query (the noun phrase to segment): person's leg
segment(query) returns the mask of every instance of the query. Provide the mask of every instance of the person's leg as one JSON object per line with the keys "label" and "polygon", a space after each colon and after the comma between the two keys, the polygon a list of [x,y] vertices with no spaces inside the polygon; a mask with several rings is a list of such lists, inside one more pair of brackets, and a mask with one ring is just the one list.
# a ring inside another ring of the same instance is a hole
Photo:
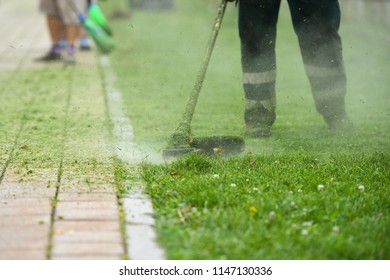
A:
{"label": "person's leg", "polygon": [[52,16],[48,15],[47,18],[48,27],[53,44],[59,44],[62,34],[63,26],[62,22],[58,16]]}
{"label": "person's leg", "polygon": [[61,48],[59,44],[63,30],[63,25],[61,20],[56,6],[53,1],[49,0],[41,0],[40,5],[40,11],[45,13],[46,17],[47,24],[52,45],[50,50],[47,54],[35,60],[39,61],[53,61],[61,59]]}
{"label": "person's leg", "polygon": [[350,125],[345,112],[346,76],[343,63],[341,38],[338,33],[340,22],[340,10],[338,0],[317,0],[313,1],[301,0],[288,0],[289,4],[296,34],[297,34],[305,67],[308,78],[309,78],[317,111],[321,114],[330,128],[336,128]]}
{"label": "person's leg", "polygon": [[241,57],[243,72],[243,83],[245,94],[245,113],[244,117],[246,125],[246,135],[250,137],[265,137],[270,135],[270,128],[274,122],[276,117],[275,113],[276,103],[275,90],[276,68],[275,51],[276,29],[280,4],[280,0],[241,0],[239,3],[239,32],[241,44]]}
{"label": "person's leg", "polygon": [[91,49],[91,46],[89,40],[88,35],[85,29],[86,28],[81,27],[80,29],[79,38],[79,46],[80,50],[87,51]]}
{"label": "person's leg", "polygon": [[78,16],[78,12],[81,12],[85,10],[85,3],[83,7],[80,7],[79,2],[74,0],[57,0],[58,9],[61,15],[61,18],[65,26],[65,34],[67,42],[67,51],[66,62],[71,63],[75,63],[75,43],[79,35],[80,23]]}
{"label": "person's leg", "polygon": [[68,45],[73,46],[74,46],[77,39],[79,35],[79,30],[80,26],[77,24],[76,25],[72,24],[73,25],[67,24],[65,27],[67,41]]}

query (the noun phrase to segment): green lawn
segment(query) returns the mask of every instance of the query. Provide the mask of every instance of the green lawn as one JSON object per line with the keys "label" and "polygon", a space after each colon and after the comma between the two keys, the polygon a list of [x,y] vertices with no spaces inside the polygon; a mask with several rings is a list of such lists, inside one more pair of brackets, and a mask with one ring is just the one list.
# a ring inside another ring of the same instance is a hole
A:
{"label": "green lawn", "polygon": [[[341,30],[348,81],[347,110],[355,125],[355,133],[346,135],[330,133],[315,109],[288,12],[284,3],[280,17],[277,46],[278,78],[277,82],[278,114],[271,138],[264,140],[246,140],[246,151],[242,156],[229,159],[211,158],[193,155],[168,165],[143,164],[143,175],[155,207],[159,239],[166,250],[169,258],[176,259],[388,259],[390,255],[390,165],[389,86],[387,82],[390,66],[386,63],[390,57],[388,50],[389,36],[384,27],[353,22],[343,22]],[[181,116],[193,85],[216,12],[214,8],[200,1],[176,1],[176,9],[171,12],[153,12],[131,11],[131,19],[111,20],[117,43],[116,51],[112,53],[111,60],[118,78],[118,85],[124,95],[126,111],[134,127],[137,141],[158,150],[164,149]],[[195,114],[192,127],[195,136],[222,134],[242,135],[244,129],[243,114],[243,99],[236,9],[231,5],[228,9]],[[323,191],[318,191],[318,185],[324,185]],[[109,4],[102,5],[109,12]]]}

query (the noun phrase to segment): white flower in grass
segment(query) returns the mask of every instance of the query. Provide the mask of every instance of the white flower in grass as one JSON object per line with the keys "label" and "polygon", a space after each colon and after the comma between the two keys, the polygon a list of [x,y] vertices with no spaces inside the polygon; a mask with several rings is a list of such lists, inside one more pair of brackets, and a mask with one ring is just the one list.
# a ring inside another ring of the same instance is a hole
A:
{"label": "white flower in grass", "polygon": [[231,183],[230,186],[231,187],[236,187],[236,184],[235,183]]}
{"label": "white flower in grass", "polygon": [[291,195],[293,195],[293,191],[292,192],[291,190],[287,192]]}
{"label": "white flower in grass", "polygon": [[269,220],[273,220],[276,216],[276,212],[275,211],[271,211],[268,216]]}
{"label": "white flower in grass", "polygon": [[313,221],[305,221],[307,222],[303,222],[302,225],[304,227],[311,227],[313,223]]}
{"label": "white flower in grass", "polygon": [[213,177],[214,179],[218,179],[219,178],[219,174],[214,174]]}
{"label": "white flower in grass", "polygon": [[295,202],[293,200],[290,204],[291,207],[293,208],[297,208],[297,206]]}
{"label": "white flower in grass", "polygon": [[340,230],[341,229],[337,226],[333,226],[332,230],[334,235],[338,235]]}
{"label": "white flower in grass", "polygon": [[295,223],[294,222],[291,226],[292,229],[294,230],[298,230],[299,229],[299,225]]}
{"label": "white flower in grass", "polygon": [[365,188],[363,185],[361,185],[358,187],[359,191],[364,192]]}
{"label": "white flower in grass", "polygon": [[303,236],[307,236],[309,233],[310,232],[306,229],[303,229],[301,232],[301,233]]}
{"label": "white flower in grass", "polygon": [[319,184],[317,188],[319,192],[323,191],[325,187],[323,186],[325,185],[320,184],[320,186]]}
{"label": "white flower in grass", "polygon": [[259,188],[255,187],[251,190],[253,190],[255,192],[259,191]]}
{"label": "white flower in grass", "polygon": [[299,189],[296,191],[301,194],[303,192],[301,191],[303,190]]}

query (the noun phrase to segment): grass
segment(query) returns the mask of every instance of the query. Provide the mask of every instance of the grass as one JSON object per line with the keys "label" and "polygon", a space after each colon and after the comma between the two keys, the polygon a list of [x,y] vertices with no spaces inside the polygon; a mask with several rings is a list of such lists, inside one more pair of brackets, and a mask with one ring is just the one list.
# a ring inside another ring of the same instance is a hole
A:
{"label": "grass", "polygon": [[[114,159],[110,145],[109,125],[99,69],[79,64],[72,71],[57,67],[20,71],[15,74],[5,70],[0,71],[0,172],[7,171],[2,179],[35,182],[45,180],[48,187],[90,186],[104,190],[110,183],[117,186],[119,199],[141,171],[155,208],[159,240],[170,259],[390,259],[390,211],[389,88],[387,82],[389,70],[388,34],[385,27],[372,23],[344,22],[341,29],[348,80],[347,109],[355,125],[355,133],[342,135],[329,133],[315,109],[286,7],[284,3],[280,18],[277,47],[278,71],[277,91],[278,99],[278,118],[271,138],[264,140],[246,140],[246,151],[242,156],[226,159],[218,157],[211,158],[195,154],[171,163],[159,165],[144,163],[140,166],[131,166]],[[155,12],[131,11],[131,18],[111,20],[118,46],[110,57],[118,78],[118,86],[124,94],[125,108],[135,130],[136,140],[157,150],[164,149],[182,114],[194,81],[216,12],[216,8],[199,1],[176,1],[175,11]],[[241,135],[243,130],[243,98],[236,10],[231,4],[228,9],[193,120],[192,129],[196,136],[222,134]],[[125,238],[123,209],[120,209],[121,231]],[[111,4],[107,2],[101,5],[108,11]],[[53,207],[62,201],[53,198]]]}
{"label": "grass", "polygon": [[[169,257],[173,259],[388,259],[390,242],[389,235],[390,222],[389,215],[389,156],[383,154],[363,155],[339,154],[320,156],[307,153],[290,153],[278,155],[249,155],[242,158],[234,158],[227,160],[217,160],[195,155],[164,166],[144,165],[145,178],[149,185],[148,189],[157,210],[158,229],[162,243],[167,248]],[[320,184],[325,185],[322,191],[317,190]],[[364,191],[358,190],[360,185],[366,186]]]}
{"label": "grass", "polygon": [[[389,70],[388,36],[383,26],[372,24],[346,21],[342,23],[341,35],[343,39],[345,61],[348,77],[347,110],[355,125],[355,133],[342,135],[330,133],[315,109],[286,4],[282,5],[278,32],[277,49],[278,77],[277,81],[278,117],[273,129],[273,136],[265,140],[246,140],[246,152],[241,156],[228,159],[210,158],[195,154],[171,163],[159,165],[143,163],[143,176],[155,207],[159,239],[170,259],[388,259],[390,250],[390,206],[389,141],[390,136],[389,113],[389,87],[386,81]],[[159,150],[164,149],[181,116],[194,81],[216,12],[215,8],[197,1],[176,1],[176,10],[161,12],[131,11],[131,19],[111,20],[118,45],[111,58],[125,102],[126,110],[134,128],[137,141]],[[195,136],[222,134],[243,135],[243,97],[236,9],[231,5],[227,11],[192,123],[192,130]],[[101,4],[109,12],[109,4]],[[321,192],[317,185],[325,185]]]}

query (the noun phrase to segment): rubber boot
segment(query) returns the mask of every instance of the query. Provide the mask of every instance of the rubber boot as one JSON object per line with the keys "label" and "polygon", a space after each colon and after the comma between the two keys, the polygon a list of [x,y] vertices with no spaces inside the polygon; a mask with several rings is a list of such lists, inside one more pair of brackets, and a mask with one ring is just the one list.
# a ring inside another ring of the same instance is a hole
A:
{"label": "rubber boot", "polygon": [[246,126],[245,135],[246,137],[255,138],[263,138],[271,136],[271,127],[274,122],[276,118],[275,107],[274,102],[268,102],[252,100],[246,100],[244,118]]}

